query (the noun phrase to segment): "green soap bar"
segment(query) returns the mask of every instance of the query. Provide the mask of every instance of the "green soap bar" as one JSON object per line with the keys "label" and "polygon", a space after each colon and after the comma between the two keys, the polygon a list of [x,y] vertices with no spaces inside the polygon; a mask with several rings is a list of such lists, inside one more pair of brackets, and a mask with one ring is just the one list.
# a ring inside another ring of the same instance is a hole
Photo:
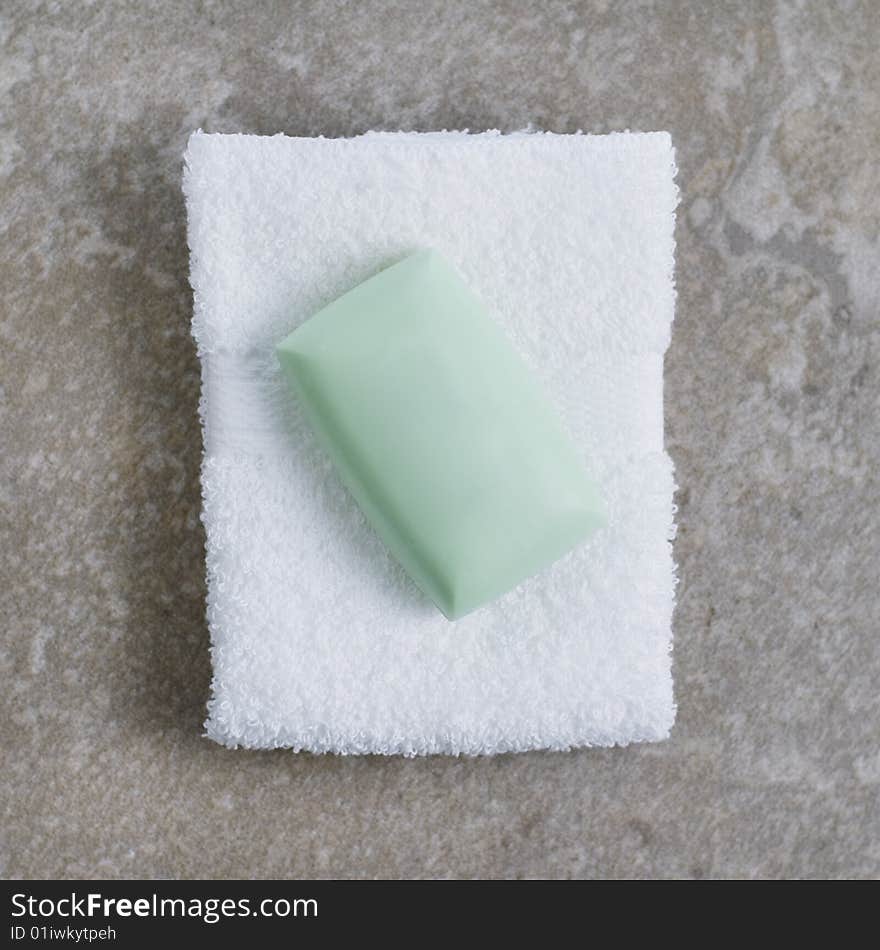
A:
{"label": "green soap bar", "polygon": [[600,500],[570,440],[529,369],[452,267],[434,251],[420,251],[370,278],[323,309],[288,336],[277,348],[280,363],[312,426],[351,492],[387,546],[415,581],[449,619],[456,619],[502,594],[568,552],[604,522]]}

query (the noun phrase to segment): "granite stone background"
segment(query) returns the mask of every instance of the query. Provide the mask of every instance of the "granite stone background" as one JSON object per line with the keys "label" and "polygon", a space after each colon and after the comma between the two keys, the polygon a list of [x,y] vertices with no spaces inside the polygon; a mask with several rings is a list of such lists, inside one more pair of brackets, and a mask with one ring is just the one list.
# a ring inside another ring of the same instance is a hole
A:
{"label": "granite stone background", "polygon": [[[876,2],[564,2],[28,3],[6,0],[0,7],[0,743],[0,873],[8,877],[539,876],[879,876],[880,872],[880,371],[880,5]],[[198,367],[188,328],[191,309],[180,176],[184,140],[192,129],[340,136],[371,129],[520,128],[529,125],[561,132],[668,129],[675,139],[682,196],[677,225],[678,314],[666,363],[667,439],[680,487],[674,672],[680,714],[667,744],[478,760],[343,758],[225,751],[200,736],[210,679],[199,490]]]}

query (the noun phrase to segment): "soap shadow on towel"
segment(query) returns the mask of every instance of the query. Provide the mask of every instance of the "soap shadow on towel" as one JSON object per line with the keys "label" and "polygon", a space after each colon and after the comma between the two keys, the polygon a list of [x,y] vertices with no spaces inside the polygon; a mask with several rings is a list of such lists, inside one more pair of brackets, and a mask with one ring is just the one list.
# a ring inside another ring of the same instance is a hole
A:
{"label": "soap shadow on towel", "polygon": [[121,250],[107,255],[95,277],[95,297],[108,309],[107,351],[95,357],[116,374],[117,405],[106,406],[104,423],[123,439],[117,465],[126,510],[106,512],[124,535],[115,549],[123,552],[124,564],[115,567],[125,577],[120,595],[124,603],[123,632],[106,675],[111,695],[111,717],[138,732],[173,734],[176,741],[200,743],[211,678],[208,631],[205,616],[205,569],[199,474],[202,444],[198,413],[200,372],[189,329],[193,302],[189,286],[184,202],[180,185],[180,163],[162,146],[155,145],[136,124],[119,128],[118,144],[85,167],[80,197],[92,218],[97,218],[106,247]]}

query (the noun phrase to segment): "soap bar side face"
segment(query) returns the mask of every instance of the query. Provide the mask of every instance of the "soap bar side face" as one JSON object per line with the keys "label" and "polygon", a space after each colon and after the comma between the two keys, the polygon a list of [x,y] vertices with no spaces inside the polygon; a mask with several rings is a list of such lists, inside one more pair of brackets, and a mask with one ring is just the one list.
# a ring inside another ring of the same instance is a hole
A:
{"label": "soap bar side face", "polygon": [[362,509],[397,559],[448,618],[455,619],[502,594],[566,553],[602,523],[600,500],[570,440],[532,374],[475,297],[448,264],[435,252],[419,252],[357,287],[308,320],[278,347],[280,361],[312,425]]}

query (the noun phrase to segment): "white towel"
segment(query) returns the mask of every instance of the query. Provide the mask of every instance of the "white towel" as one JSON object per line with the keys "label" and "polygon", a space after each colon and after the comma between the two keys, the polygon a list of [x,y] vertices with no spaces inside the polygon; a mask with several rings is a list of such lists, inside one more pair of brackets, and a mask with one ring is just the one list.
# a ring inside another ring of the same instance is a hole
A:
{"label": "white towel", "polygon": [[[674,312],[674,154],[668,133],[563,136],[550,134],[371,134],[344,140],[196,134],[189,140],[184,178],[195,305],[193,329],[203,370],[203,518],[207,534],[208,608],[214,675],[206,734],[224,745],[347,753],[482,754],[663,739],[674,721],[670,648],[674,588],[672,466],[663,446],[662,369]],[[419,248],[433,247],[451,260],[540,378],[603,493],[610,523],[579,549],[500,599],[457,622],[448,623],[392,559],[334,473],[280,376],[273,348],[294,327],[357,283]]]}

